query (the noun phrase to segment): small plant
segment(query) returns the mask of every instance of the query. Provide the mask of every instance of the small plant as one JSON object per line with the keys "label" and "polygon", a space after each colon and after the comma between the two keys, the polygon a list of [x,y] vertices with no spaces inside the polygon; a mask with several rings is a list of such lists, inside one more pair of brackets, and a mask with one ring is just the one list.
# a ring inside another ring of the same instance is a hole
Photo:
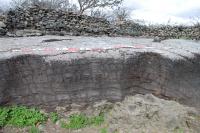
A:
{"label": "small plant", "polygon": [[108,133],[106,128],[102,128],[100,131],[100,133]]}
{"label": "small plant", "polygon": [[33,109],[29,109],[25,107],[22,106],[18,107],[14,106],[12,107],[6,107],[0,108],[0,126],[2,127],[6,125],[16,126],[19,127],[32,126],[38,123],[42,123],[42,122],[46,121],[46,116],[38,111],[39,110]]}
{"label": "small plant", "polygon": [[103,114],[99,114],[98,116],[91,117],[90,120],[90,124],[93,125],[97,126],[101,125],[104,121],[104,115]]}
{"label": "small plant", "polygon": [[53,112],[51,113],[50,114],[50,118],[53,123],[56,123],[59,119],[59,117],[57,113]]}
{"label": "small plant", "polygon": [[174,131],[174,133],[184,133],[184,130],[183,129],[178,127],[178,129],[177,127]]}
{"label": "small plant", "polygon": [[39,129],[37,127],[33,126],[29,129],[29,133],[40,133]]}
{"label": "small plant", "polygon": [[9,109],[5,108],[1,108],[0,111],[0,127],[2,127],[6,125],[6,122],[8,118],[9,113]]}
{"label": "small plant", "polygon": [[89,124],[88,119],[85,115],[81,114],[77,115],[79,114],[73,114],[75,115],[71,115],[69,119],[69,123],[65,124],[63,122],[62,127],[69,129],[78,129],[83,128],[87,126]]}
{"label": "small plant", "polygon": [[86,115],[82,114],[73,114],[75,115],[71,115],[69,119],[69,123],[62,123],[62,127],[64,128],[71,129],[77,129],[84,128],[88,126],[94,125],[96,126],[101,125],[104,121],[104,116],[103,114],[97,115],[99,116],[87,117]]}

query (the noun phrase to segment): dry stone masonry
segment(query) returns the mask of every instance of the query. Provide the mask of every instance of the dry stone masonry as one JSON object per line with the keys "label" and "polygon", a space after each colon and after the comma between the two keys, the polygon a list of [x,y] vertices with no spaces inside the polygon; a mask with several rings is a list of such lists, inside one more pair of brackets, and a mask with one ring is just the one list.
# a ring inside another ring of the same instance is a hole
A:
{"label": "dry stone masonry", "polygon": [[11,36],[19,36],[17,37],[26,36],[39,36],[47,34],[66,35],[106,35],[113,36],[120,35],[131,36],[154,37],[158,37],[163,40],[169,38],[179,38],[199,40],[200,38],[200,26],[197,25],[195,26],[147,26],[142,25],[129,21],[112,24],[108,21],[102,18],[96,18],[85,15],[79,15],[75,13],[71,12],[67,12],[59,10],[48,9],[37,6],[32,6],[34,7],[29,7],[25,9],[20,9],[20,8],[13,10],[9,11],[6,16],[0,17],[0,36],[6,35]]}
{"label": "dry stone masonry", "polygon": [[199,25],[193,26],[179,26],[163,25],[159,25],[147,26],[138,24],[131,21],[129,22],[125,22],[117,26],[118,28],[118,34],[135,36],[152,37],[158,37],[162,39],[163,40],[169,38],[174,38],[178,39],[179,38],[186,39],[190,39],[199,40],[200,38],[200,27]]}
{"label": "dry stone masonry", "polygon": [[59,11],[51,9],[41,8],[37,6],[36,6],[25,9],[17,9],[13,11],[9,11],[7,17],[6,23],[9,31],[12,31],[16,29],[20,30],[29,29],[42,31],[45,34],[58,34],[63,35],[67,34],[78,35],[87,35],[85,34],[93,35],[97,35],[108,34],[112,32],[109,22],[103,19],[90,17],[90,16],[83,15],[79,15],[72,12],[66,12],[59,10]]}

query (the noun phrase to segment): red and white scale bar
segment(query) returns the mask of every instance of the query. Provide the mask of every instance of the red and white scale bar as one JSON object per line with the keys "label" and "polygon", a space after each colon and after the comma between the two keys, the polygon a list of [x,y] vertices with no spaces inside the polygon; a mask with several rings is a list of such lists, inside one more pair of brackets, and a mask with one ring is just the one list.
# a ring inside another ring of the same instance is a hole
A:
{"label": "red and white scale bar", "polygon": [[40,51],[49,52],[62,51],[70,53],[77,53],[87,51],[99,52],[107,50],[112,50],[125,48],[140,49],[152,49],[155,47],[151,47],[143,45],[132,45],[134,46],[130,45],[117,45],[113,47],[97,48],[36,48],[32,49],[26,48],[16,49],[12,49],[11,52],[29,52]]}

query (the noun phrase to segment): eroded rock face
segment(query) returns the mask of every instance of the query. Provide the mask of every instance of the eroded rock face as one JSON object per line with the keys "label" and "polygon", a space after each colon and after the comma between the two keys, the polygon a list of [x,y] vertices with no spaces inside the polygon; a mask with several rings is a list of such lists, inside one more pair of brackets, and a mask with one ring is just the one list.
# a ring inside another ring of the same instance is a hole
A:
{"label": "eroded rock face", "polygon": [[198,63],[200,60],[199,58],[193,59],[194,63],[187,61],[182,61],[174,62],[160,56],[161,55],[150,53],[143,53],[136,56],[131,57],[126,60],[120,59],[99,58],[93,59],[79,59],[75,60],[70,63],[67,63],[59,61],[54,61],[47,63],[42,57],[30,55],[31,56],[20,56],[4,61],[2,61],[0,66],[2,71],[1,74],[2,78],[1,83],[1,89],[2,93],[1,102],[11,104],[15,103],[20,104],[36,105],[45,104],[49,105],[53,104],[70,104],[74,102],[85,102],[87,103],[105,99],[112,101],[117,101],[121,100],[128,95],[152,93],[158,96],[171,99],[177,100],[192,106],[200,106],[199,99],[199,93],[200,67]]}
{"label": "eroded rock face", "polygon": [[[177,41],[177,40],[160,43],[150,43],[152,40],[125,38],[114,38],[70,37],[71,41],[65,37],[56,37],[64,40],[57,42],[43,42],[44,37],[36,37],[34,38],[20,38],[19,41],[11,39],[0,40],[4,46],[4,51],[1,55],[0,69],[1,73],[0,84],[0,101],[2,105],[9,104],[42,105],[53,106],[75,103],[89,103],[101,100],[115,101],[119,101],[128,95],[152,93],[160,97],[168,99],[173,99],[190,106],[200,107],[200,57],[198,54],[198,43],[187,41]],[[63,46],[68,47],[61,51],[51,51],[56,49],[55,46],[59,47]],[[118,46],[119,42],[126,42],[126,45]],[[39,47],[38,51],[30,51],[31,48],[36,48]],[[28,56],[23,52],[29,52]],[[13,49],[12,46],[17,47],[17,49]],[[45,51],[41,51],[42,47]],[[185,48],[188,48],[186,53]],[[42,42],[40,44],[35,42]],[[52,38],[52,36],[46,38]],[[138,42],[135,44],[132,42]],[[20,52],[20,46],[22,48]]]}

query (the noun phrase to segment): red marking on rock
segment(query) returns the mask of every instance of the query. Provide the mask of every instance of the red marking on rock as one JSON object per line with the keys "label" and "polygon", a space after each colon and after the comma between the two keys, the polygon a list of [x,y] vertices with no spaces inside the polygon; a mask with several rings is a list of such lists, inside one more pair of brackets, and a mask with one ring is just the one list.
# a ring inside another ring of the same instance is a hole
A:
{"label": "red marking on rock", "polygon": [[69,47],[68,52],[79,52],[81,50],[78,48],[70,48]]}

